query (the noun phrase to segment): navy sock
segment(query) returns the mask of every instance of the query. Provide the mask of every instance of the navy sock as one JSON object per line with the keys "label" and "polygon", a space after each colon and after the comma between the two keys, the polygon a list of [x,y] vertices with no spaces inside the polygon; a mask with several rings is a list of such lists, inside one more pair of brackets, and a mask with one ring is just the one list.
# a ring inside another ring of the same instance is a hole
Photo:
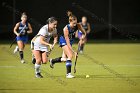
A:
{"label": "navy sock", "polygon": [[67,60],[66,62],[66,66],[67,74],[70,73],[71,73],[71,67],[72,65],[71,60]]}
{"label": "navy sock", "polygon": [[61,58],[63,57],[57,57],[59,58],[52,59],[52,63],[55,64],[56,63],[60,63],[61,62]]}
{"label": "navy sock", "polygon": [[22,61],[23,57],[23,51],[19,51],[20,58]]}
{"label": "navy sock", "polygon": [[81,50],[83,51],[84,47],[84,44],[81,44],[80,49]]}

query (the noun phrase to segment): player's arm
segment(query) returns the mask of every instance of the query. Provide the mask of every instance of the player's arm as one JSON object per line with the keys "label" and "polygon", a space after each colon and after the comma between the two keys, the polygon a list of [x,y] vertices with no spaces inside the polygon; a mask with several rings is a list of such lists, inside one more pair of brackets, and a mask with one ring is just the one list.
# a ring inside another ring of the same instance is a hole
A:
{"label": "player's arm", "polygon": [[45,38],[46,34],[47,34],[45,29],[43,28],[41,28],[38,34],[41,36],[39,36],[40,38],[40,43],[44,45],[49,46],[51,48],[52,48],[52,44],[50,44],[47,42],[46,42]]}
{"label": "player's arm", "polygon": [[54,38],[53,45],[55,45],[57,43],[58,39],[58,35],[56,34],[54,34],[53,37]]}
{"label": "player's arm", "polygon": [[49,46],[51,48],[52,48],[52,44],[50,44],[45,41],[45,37],[41,35],[40,38],[40,43],[44,45]]}
{"label": "player's arm", "polygon": [[67,45],[71,50],[73,52],[74,52],[70,44],[69,36],[69,32],[67,26],[65,26],[64,30],[63,28],[64,35]]}
{"label": "player's arm", "polygon": [[17,31],[20,24],[18,23],[17,23],[14,28],[14,34],[16,34],[17,36],[21,36],[20,35]]}
{"label": "player's arm", "polygon": [[79,30],[85,35],[82,35],[82,39],[86,37],[86,32],[81,25],[81,24],[78,23],[77,25]]}
{"label": "player's arm", "polygon": [[29,30],[26,32],[29,34],[33,32],[32,29],[31,24],[29,22],[28,25]]}
{"label": "player's arm", "polygon": [[91,30],[90,24],[88,23],[87,22],[88,31],[87,29],[87,34],[89,34]]}
{"label": "player's arm", "polygon": [[78,29],[75,33],[75,37],[78,38]]}

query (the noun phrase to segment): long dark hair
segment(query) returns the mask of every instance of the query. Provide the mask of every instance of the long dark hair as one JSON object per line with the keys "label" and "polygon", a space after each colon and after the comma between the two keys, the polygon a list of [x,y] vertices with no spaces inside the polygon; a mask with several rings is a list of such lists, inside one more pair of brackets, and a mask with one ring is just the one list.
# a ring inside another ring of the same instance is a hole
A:
{"label": "long dark hair", "polygon": [[52,17],[51,17],[47,19],[46,24],[52,23],[58,20],[56,19],[58,18]]}
{"label": "long dark hair", "polygon": [[70,22],[77,19],[78,18],[74,15],[73,14],[71,11],[68,11],[67,14],[69,18],[69,22]]}

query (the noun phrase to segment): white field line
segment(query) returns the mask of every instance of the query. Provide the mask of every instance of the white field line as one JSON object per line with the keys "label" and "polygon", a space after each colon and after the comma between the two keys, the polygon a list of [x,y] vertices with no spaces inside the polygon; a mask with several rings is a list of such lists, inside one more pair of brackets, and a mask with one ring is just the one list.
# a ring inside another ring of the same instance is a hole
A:
{"label": "white field line", "polygon": [[[140,65],[106,65],[104,66],[115,67],[140,67]],[[24,66],[8,66],[4,65],[6,66],[0,66],[0,68],[27,68]],[[97,65],[96,65],[91,65],[89,66],[98,67]],[[87,66],[89,65],[85,65],[83,66]],[[82,66],[81,64],[80,66]],[[60,65],[59,64],[59,66],[60,66]]]}
{"label": "white field line", "polygon": [[0,66],[0,68],[28,68],[25,66]]}
{"label": "white field line", "polygon": [[123,64],[125,65],[104,65],[106,66],[119,67],[140,67],[140,65],[136,64],[138,65],[129,65],[125,64],[127,65]]}

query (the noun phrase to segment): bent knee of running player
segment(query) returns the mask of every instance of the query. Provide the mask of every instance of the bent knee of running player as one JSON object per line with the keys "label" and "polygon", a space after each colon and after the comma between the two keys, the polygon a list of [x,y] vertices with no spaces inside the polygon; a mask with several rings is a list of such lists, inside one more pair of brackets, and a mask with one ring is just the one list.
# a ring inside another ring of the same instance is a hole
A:
{"label": "bent knee of running player", "polygon": [[48,60],[47,53],[45,52],[43,53],[42,54],[42,63],[45,64],[49,61]]}

